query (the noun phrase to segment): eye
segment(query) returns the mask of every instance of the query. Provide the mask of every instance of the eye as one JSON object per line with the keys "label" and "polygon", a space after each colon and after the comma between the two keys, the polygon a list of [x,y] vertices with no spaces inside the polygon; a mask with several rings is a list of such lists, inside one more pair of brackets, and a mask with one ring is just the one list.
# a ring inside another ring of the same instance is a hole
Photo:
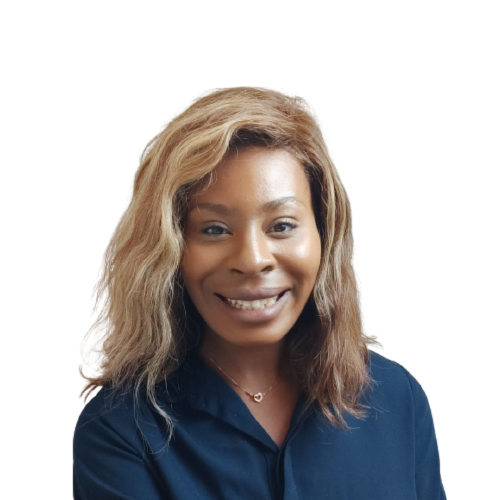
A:
{"label": "eye", "polygon": [[[213,233],[207,232],[211,229],[225,231],[224,227],[215,224],[208,226],[200,232],[209,236],[222,236],[223,233]],[[278,226],[287,226],[291,229],[288,231],[274,231],[277,233],[289,233],[293,231],[297,228],[297,225],[292,222],[282,221],[278,221],[274,226],[275,230]]]}
{"label": "eye", "polygon": [[279,222],[273,227],[284,226],[288,226],[290,227],[290,231],[276,231],[279,233],[288,233],[292,231],[297,228],[297,224],[295,224],[292,222]]}
{"label": "eye", "polygon": [[207,232],[211,229],[221,229],[223,232],[224,228],[221,226],[209,226],[202,230],[202,233],[207,235],[210,236],[219,236],[222,234],[220,233],[215,233],[215,234]]}

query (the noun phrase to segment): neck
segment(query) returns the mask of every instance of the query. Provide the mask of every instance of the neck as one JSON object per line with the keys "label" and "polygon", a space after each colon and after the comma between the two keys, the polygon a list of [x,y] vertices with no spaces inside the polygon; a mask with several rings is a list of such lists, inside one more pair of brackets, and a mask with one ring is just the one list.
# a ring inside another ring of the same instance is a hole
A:
{"label": "neck", "polygon": [[249,390],[255,390],[259,392],[270,386],[285,375],[286,368],[284,357],[284,339],[276,344],[261,346],[238,346],[228,342],[214,332],[207,331],[204,337],[200,351],[201,356],[209,367],[216,368],[210,357],[229,375],[242,386]]}

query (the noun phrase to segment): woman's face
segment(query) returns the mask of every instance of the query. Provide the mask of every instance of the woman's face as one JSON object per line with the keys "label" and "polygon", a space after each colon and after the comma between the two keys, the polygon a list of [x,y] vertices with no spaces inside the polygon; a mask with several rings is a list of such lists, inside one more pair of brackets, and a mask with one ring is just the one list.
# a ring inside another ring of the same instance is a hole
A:
{"label": "woman's face", "polygon": [[206,334],[215,334],[232,344],[242,347],[271,345],[280,341],[293,326],[311,295],[320,264],[321,243],[312,207],[310,187],[302,165],[287,151],[252,147],[248,147],[232,153],[216,170],[215,180],[208,189],[195,196],[191,204],[185,227],[186,250],[180,267],[189,295],[206,324]]}

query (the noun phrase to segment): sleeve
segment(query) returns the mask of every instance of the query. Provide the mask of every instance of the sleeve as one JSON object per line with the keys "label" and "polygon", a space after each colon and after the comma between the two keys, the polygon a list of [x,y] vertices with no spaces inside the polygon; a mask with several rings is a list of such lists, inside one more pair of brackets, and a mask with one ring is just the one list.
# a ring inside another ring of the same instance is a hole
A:
{"label": "sleeve", "polygon": [[75,500],[165,500],[166,496],[161,491],[158,479],[154,477],[143,456],[145,452],[141,446],[136,445],[141,442],[136,434],[130,418],[109,418],[105,415],[93,413],[92,416],[84,410],[79,420],[75,431],[73,445],[73,488]]}
{"label": "sleeve", "polygon": [[415,451],[415,479],[417,498],[419,500],[446,500],[446,495],[443,486],[440,473],[440,462],[437,441],[430,406],[424,390],[418,382],[407,370],[403,368],[407,375],[409,380],[412,392],[414,415]]}

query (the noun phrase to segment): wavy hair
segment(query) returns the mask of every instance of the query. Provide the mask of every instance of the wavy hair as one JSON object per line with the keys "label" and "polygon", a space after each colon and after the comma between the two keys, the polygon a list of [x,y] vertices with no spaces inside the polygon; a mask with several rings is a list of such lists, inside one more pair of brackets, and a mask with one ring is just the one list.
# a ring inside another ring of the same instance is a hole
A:
{"label": "wavy hair", "polygon": [[159,405],[155,395],[155,386],[169,378],[190,351],[199,345],[203,321],[186,292],[179,269],[184,247],[183,228],[190,197],[211,183],[214,170],[235,146],[247,145],[287,149],[303,166],[310,183],[314,212],[322,244],[321,263],[311,298],[286,338],[286,348],[298,388],[306,393],[309,405],[313,404],[335,427],[346,428],[344,411],[360,419],[366,416],[364,406],[360,402],[363,392],[373,384],[367,365],[369,344],[379,344],[374,338],[363,334],[356,281],[352,265],[353,243],[349,200],[328,152],[317,121],[303,99],[260,88],[241,87],[217,90],[199,98],[185,111],[171,121],[145,148],[135,179],[132,198],[113,235],[105,254],[101,276],[96,287],[96,307],[102,303],[101,310],[89,333],[102,328],[99,376],[82,376],[88,381],[82,393],[88,395],[96,388],[107,384],[116,392],[134,387],[136,396],[141,387],[145,387],[148,400],[165,419],[171,437],[174,422]]}

